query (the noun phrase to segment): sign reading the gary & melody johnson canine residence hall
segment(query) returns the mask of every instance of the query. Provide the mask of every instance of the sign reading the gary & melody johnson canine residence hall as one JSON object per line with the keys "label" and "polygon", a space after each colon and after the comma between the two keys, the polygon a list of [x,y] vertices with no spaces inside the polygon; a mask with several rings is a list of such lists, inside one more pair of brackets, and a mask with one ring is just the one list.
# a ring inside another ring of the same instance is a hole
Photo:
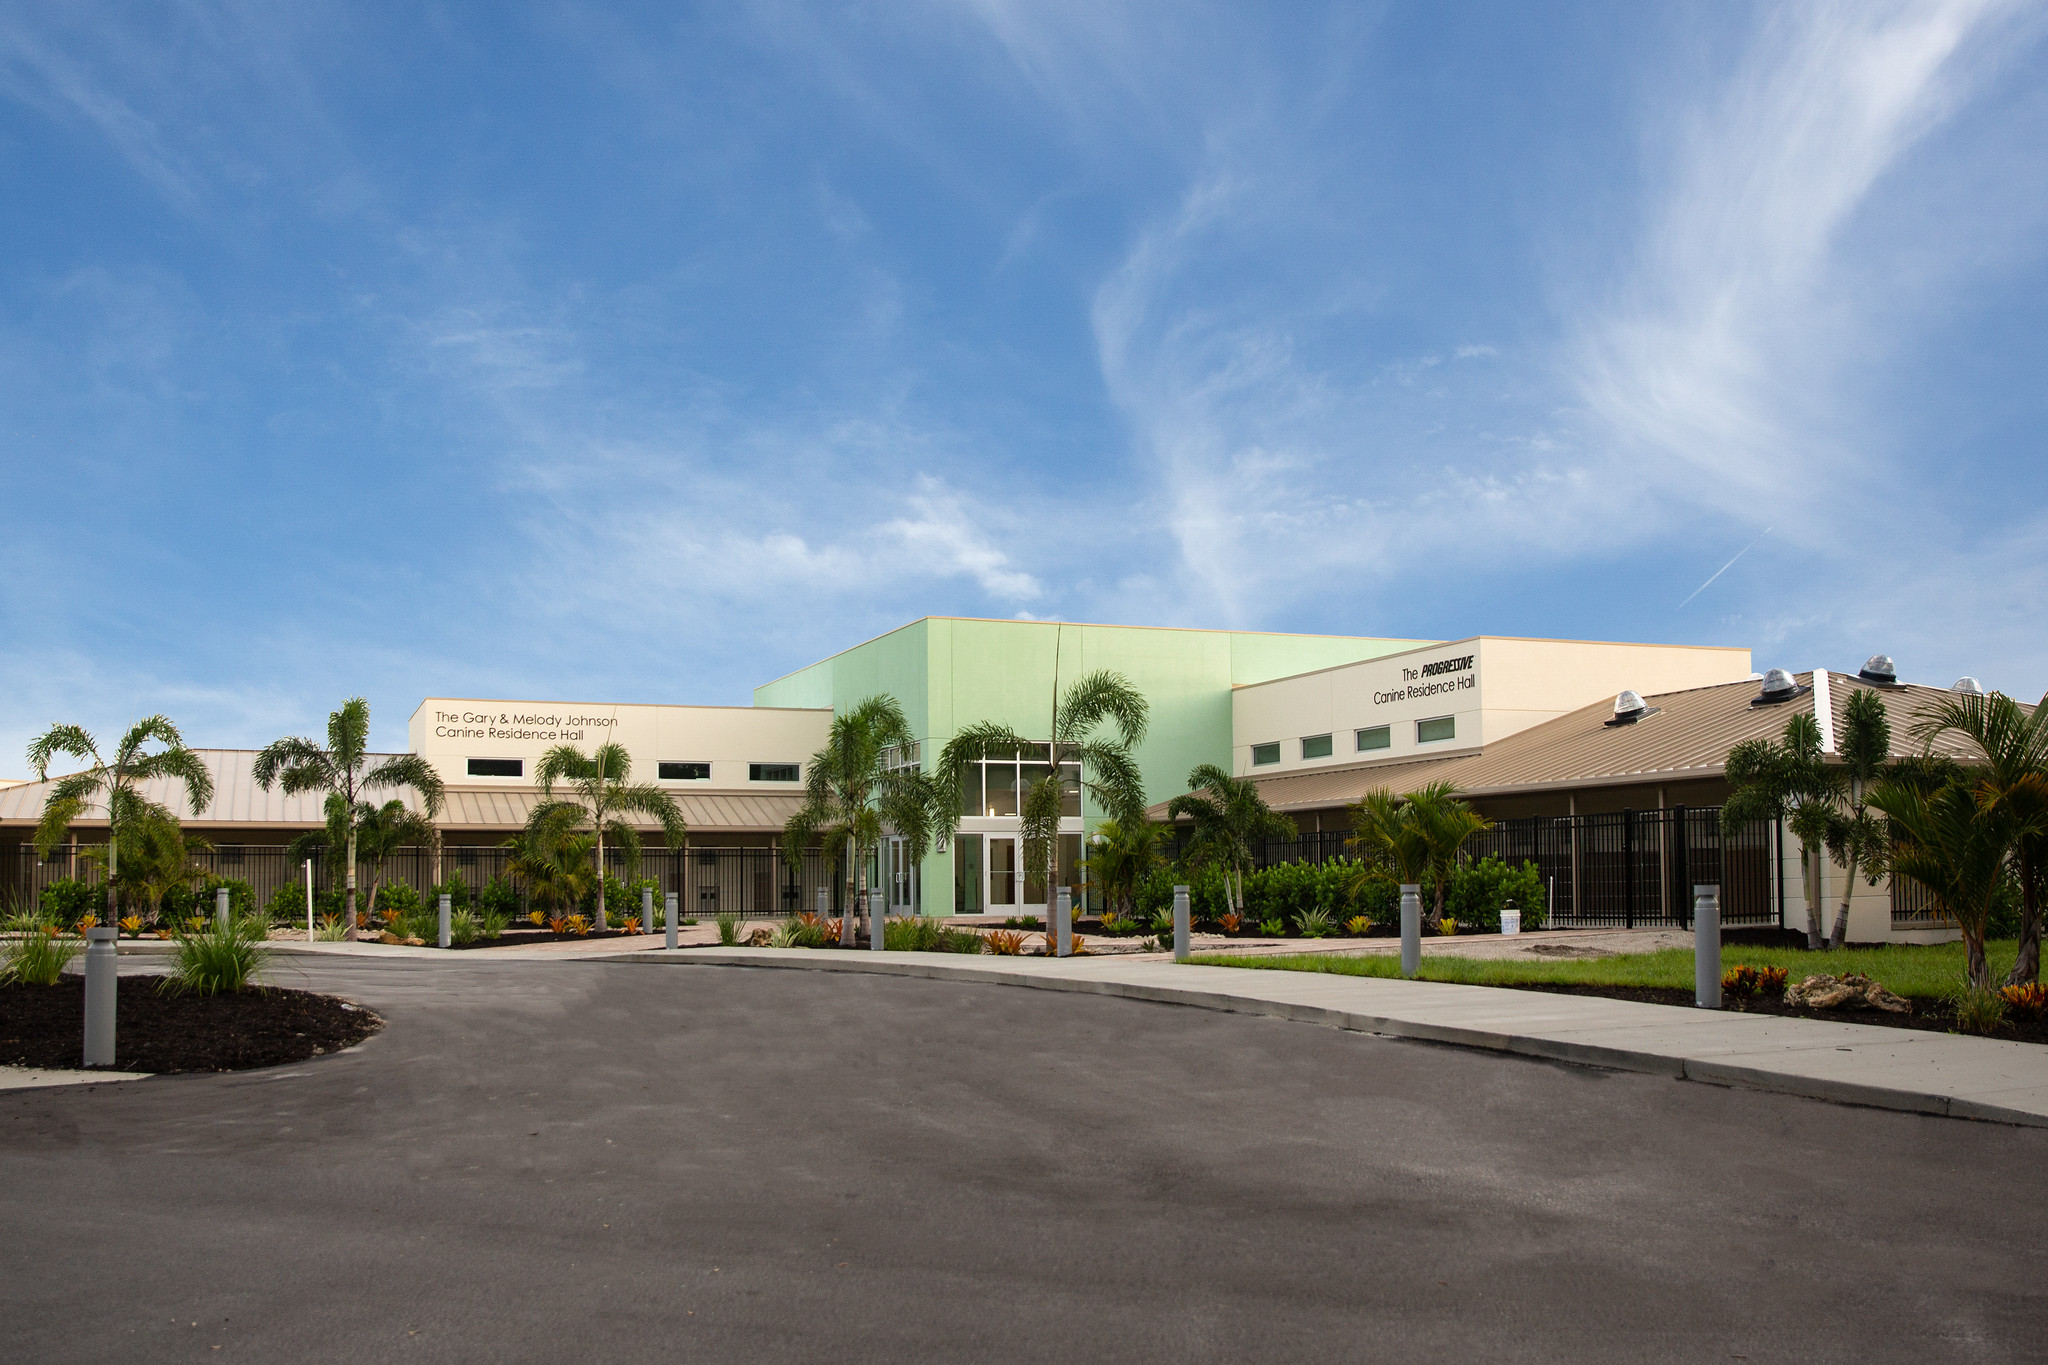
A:
{"label": "sign reading the gary & melody johnson canine residence hall", "polygon": [[1418,699],[1476,688],[1475,655],[1467,654],[1437,660],[1423,664],[1418,668],[1401,666],[1402,684],[1389,690],[1373,691],[1372,698],[1375,705]]}
{"label": "sign reading the gary & melody johnson canine residence hall", "polygon": [[473,739],[577,742],[589,739],[593,730],[605,731],[617,725],[617,718],[558,712],[509,711],[443,711],[436,709],[433,714],[433,736],[439,739]]}

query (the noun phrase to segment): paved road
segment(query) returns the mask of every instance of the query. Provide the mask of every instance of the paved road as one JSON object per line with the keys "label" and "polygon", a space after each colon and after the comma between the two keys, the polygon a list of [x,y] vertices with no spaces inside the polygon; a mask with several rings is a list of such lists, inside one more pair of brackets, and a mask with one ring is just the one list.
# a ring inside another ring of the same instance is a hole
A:
{"label": "paved road", "polygon": [[0,1095],[0,1357],[15,1360],[563,1361],[1254,1360],[2039,1360],[2048,1349],[2048,1242],[2040,1207],[2048,1133],[1824,1104],[1118,999],[877,976],[621,964],[485,965],[312,959],[285,968],[297,980],[374,1005],[391,1027],[357,1052],[273,1072]]}

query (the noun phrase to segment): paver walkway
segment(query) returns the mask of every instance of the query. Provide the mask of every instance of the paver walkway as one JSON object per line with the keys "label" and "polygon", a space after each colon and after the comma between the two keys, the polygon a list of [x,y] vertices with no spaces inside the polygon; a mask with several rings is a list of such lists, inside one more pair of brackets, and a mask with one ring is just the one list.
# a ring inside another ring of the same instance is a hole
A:
{"label": "paver walkway", "polygon": [[1662,1006],[1601,998],[1453,984],[1106,958],[975,958],[923,953],[701,948],[623,954],[622,961],[693,966],[735,966],[885,973],[1105,994],[1279,1017],[1361,1031],[1477,1047],[1557,1060],[1932,1114],[2048,1127],[2048,1049],[2038,1045],[1882,1027]]}

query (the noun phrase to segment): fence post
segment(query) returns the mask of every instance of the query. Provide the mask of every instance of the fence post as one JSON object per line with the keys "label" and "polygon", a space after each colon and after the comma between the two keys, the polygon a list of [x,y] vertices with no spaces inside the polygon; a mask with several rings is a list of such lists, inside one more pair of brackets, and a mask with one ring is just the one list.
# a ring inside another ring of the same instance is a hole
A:
{"label": "fence post", "polygon": [[1625,926],[1631,930],[1634,926],[1636,899],[1633,808],[1625,808],[1622,813],[1623,819],[1623,868],[1625,919]]}
{"label": "fence post", "polygon": [[438,920],[437,941],[439,948],[446,949],[452,945],[452,893],[443,893],[438,896]]}
{"label": "fence post", "polygon": [[1421,888],[1419,884],[1402,884],[1400,888],[1401,971],[1404,978],[1413,978],[1419,971],[1420,946]]}
{"label": "fence post", "polygon": [[[1677,887],[1683,888],[1691,884],[1687,808],[1682,804],[1674,808],[1676,838],[1674,852],[1674,882]],[[1681,894],[1681,912],[1689,913],[1690,908],[1683,903]]]}
{"label": "fence post", "polygon": [[1060,957],[1071,956],[1072,949],[1071,893],[1067,887],[1059,887],[1054,897],[1054,924],[1056,955]]}
{"label": "fence post", "polygon": [[230,892],[226,886],[217,887],[216,898],[216,923],[218,928],[224,930],[228,928],[230,920]]}
{"label": "fence post", "polygon": [[1175,885],[1173,896],[1173,949],[1175,962],[1186,963],[1190,957],[1190,925],[1191,917],[1190,888],[1186,885]]}
{"label": "fence post", "polygon": [[884,950],[885,936],[884,929],[887,892],[882,887],[870,888],[868,895],[868,907],[870,926],[870,949],[876,951]]}
{"label": "fence post", "polygon": [[653,891],[651,887],[642,887],[642,902],[641,933],[650,935],[654,929],[654,916]]}
{"label": "fence post", "polygon": [[678,892],[668,892],[665,896],[665,947],[671,950],[678,948],[679,922],[679,906],[680,896]]}
{"label": "fence post", "polygon": [[1694,889],[1694,925],[1696,972],[1696,1007],[1718,1010],[1721,1006],[1721,955],[1719,885],[1695,885]]}
{"label": "fence post", "polygon": [[117,949],[118,927],[96,928],[87,931],[85,974],[86,995],[83,1040],[83,1065],[87,1067],[111,1067],[115,1063],[117,967]]}

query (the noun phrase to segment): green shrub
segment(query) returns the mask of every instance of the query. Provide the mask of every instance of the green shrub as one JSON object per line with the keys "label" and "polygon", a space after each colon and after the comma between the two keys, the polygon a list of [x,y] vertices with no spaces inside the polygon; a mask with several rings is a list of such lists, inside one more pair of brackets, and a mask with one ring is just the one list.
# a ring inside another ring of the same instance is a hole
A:
{"label": "green shrub", "polygon": [[448,894],[451,898],[451,910],[471,909],[474,893],[458,869],[444,881],[429,888],[423,900],[427,905],[437,905],[440,894]]}
{"label": "green shrub", "polygon": [[2008,1004],[1998,991],[1964,986],[1951,997],[1950,1002],[1957,1030],[1963,1033],[1989,1037],[2008,1031]]}
{"label": "green shrub", "polygon": [[210,994],[238,992],[249,987],[268,954],[263,945],[263,925],[250,919],[233,919],[225,928],[213,927],[179,936],[169,974],[161,980],[161,988],[169,992]]}
{"label": "green shrub", "polygon": [[230,915],[236,918],[245,918],[257,914],[259,909],[253,885],[245,880],[210,876],[195,885],[173,886],[163,899],[162,913],[175,924],[197,916],[213,916],[216,911],[218,889],[224,886],[229,890]]}
{"label": "green shrub", "polygon": [[504,912],[494,909],[484,909],[477,918],[478,934],[488,941],[496,941],[501,937],[509,922],[509,916]]}
{"label": "green shrub", "polygon": [[502,922],[507,922],[520,911],[520,895],[510,880],[501,874],[492,877],[479,892],[476,898],[478,908],[487,916],[494,913],[500,916]]}
{"label": "green shrub", "polygon": [[48,883],[38,896],[38,909],[44,921],[64,927],[75,925],[84,915],[91,914],[106,922],[107,912],[107,897],[104,883],[90,883],[69,878]]}
{"label": "green shrub", "polygon": [[[395,881],[379,888],[376,908],[380,914],[387,911],[394,912],[403,919],[417,914],[424,908],[438,906],[437,897],[429,897],[423,906],[422,899],[418,891],[409,884]],[[454,905],[463,907],[464,902],[456,901]]]}
{"label": "green shrub", "polygon": [[1526,861],[1518,870],[1491,856],[1458,867],[1451,877],[1446,896],[1445,914],[1456,921],[1462,932],[1499,933],[1502,905],[1511,899],[1522,912],[1522,928],[1526,931],[1540,929],[1544,923],[1545,887],[1537,864]]}
{"label": "green shrub", "polygon": [[278,886],[265,907],[265,914],[269,923],[276,925],[286,925],[303,922],[306,914],[306,889],[303,882],[285,882]]}
{"label": "green shrub", "polygon": [[450,936],[452,944],[464,945],[475,941],[481,933],[481,927],[476,911],[466,910],[450,913]]}
{"label": "green shrub", "polygon": [[719,936],[719,941],[722,946],[735,946],[738,941],[738,929],[741,921],[738,915],[731,913],[720,913],[716,919]]}
{"label": "green shrub", "polygon": [[885,949],[891,951],[951,952],[974,954],[982,951],[982,937],[971,931],[952,928],[939,919],[926,917],[911,917],[884,921],[883,939]]}
{"label": "green shrub", "polygon": [[62,977],[65,967],[84,945],[80,939],[55,936],[38,929],[29,929],[7,944],[0,958],[0,981],[43,986],[55,985]]}

